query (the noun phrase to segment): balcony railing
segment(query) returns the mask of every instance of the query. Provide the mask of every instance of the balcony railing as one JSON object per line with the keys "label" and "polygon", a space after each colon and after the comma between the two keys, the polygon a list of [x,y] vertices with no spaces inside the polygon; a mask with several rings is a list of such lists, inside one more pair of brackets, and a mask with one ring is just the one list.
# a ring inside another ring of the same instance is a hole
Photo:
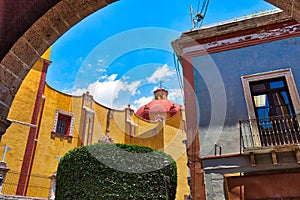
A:
{"label": "balcony railing", "polygon": [[242,144],[244,149],[255,148],[267,147],[280,146],[293,145],[300,144],[300,115],[293,116],[280,116],[272,117],[261,119],[256,119],[246,120],[240,121],[240,131]]}

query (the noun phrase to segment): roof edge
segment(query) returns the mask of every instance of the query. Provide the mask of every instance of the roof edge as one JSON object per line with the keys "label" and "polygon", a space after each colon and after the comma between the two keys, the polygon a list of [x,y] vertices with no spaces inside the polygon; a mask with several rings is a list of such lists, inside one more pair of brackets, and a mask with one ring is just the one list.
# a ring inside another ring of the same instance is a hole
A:
{"label": "roof edge", "polygon": [[277,12],[277,13],[260,16],[247,19],[239,21],[233,21],[229,23],[213,26],[203,29],[192,30],[182,33],[180,37],[172,42],[172,47],[179,58],[185,45],[190,44],[199,44],[197,41],[216,37],[236,32],[243,31],[251,29],[259,28],[270,25],[285,22],[294,20],[292,17],[283,12]]}

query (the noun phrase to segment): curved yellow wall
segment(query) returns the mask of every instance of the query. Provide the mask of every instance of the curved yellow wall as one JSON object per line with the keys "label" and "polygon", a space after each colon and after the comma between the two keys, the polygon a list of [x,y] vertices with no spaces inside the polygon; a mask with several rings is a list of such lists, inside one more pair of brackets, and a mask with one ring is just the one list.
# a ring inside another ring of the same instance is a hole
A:
{"label": "curved yellow wall", "polygon": [[[62,157],[67,152],[73,149],[78,146],[78,133],[79,123],[78,118],[80,118],[80,110],[76,109],[76,105],[81,104],[81,97],[73,97],[57,92],[50,88],[51,87],[46,86],[44,94],[45,98],[45,103],[39,135],[36,152],[34,158],[33,166],[32,170],[32,174],[42,175],[50,177],[56,170],[58,165],[60,155]],[[54,124],[54,120],[56,109],[59,109],[67,112],[74,113],[75,117],[75,123],[72,134],[72,142],[70,142],[66,139],[61,139],[56,136],[53,140],[51,137],[51,132]],[[49,190],[45,189],[41,189],[37,190],[35,186],[37,185],[43,188],[50,188],[50,183],[39,177],[33,176],[30,178],[30,182],[27,194],[29,196],[48,197]]]}
{"label": "curved yellow wall", "polygon": [[[83,97],[76,97],[57,92],[46,84],[44,92],[44,110],[40,109],[41,123],[39,127],[37,144],[33,162],[31,176],[27,192],[27,196],[35,196],[47,198],[50,185],[50,181],[49,177],[56,171],[60,157],[69,151],[81,145],[81,132],[83,124]],[[156,128],[162,125],[158,123],[150,123],[133,115],[132,119],[138,126],[138,134],[135,138],[131,138],[126,132],[127,123],[125,118],[126,114],[125,111],[111,111],[111,117],[109,120],[109,131],[107,131],[107,115],[109,109],[93,101],[91,108],[94,113],[94,129],[92,137],[92,143],[95,143],[107,133],[113,139],[115,143],[132,143],[140,145],[149,146],[164,151],[169,154],[176,160],[178,171],[178,178],[177,199],[183,199],[184,194],[188,194],[189,190],[187,183],[187,169],[186,165],[187,161],[184,144],[181,142],[185,137],[184,132],[176,128],[178,115],[158,129]],[[24,155],[29,130],[35,102],[43,64],[42,58],[36,63],[23,82],[13,102],[9,115],[9,119],[25,123],[21,124],[13,123],[3,137],[0,146],[3,147],[7,143],[13,150],[7,152],[5,160],[11,171],[8,174],[2,193],[7,194],[15,194]],[[67,139],[63,139],[56,137],[51,139],[51,132],[53,128],[56,109],[62,110],[66,112],[73,113],[75,117],[71,143]],[[152,137],[138,138],[138,136],[142,136],[153,130],[158,130]],[[44,58],[49,58],[49,53],[45,52]],[[88,142],[85,139],[84,143]]]}
{"label": "curved yellow wall", "polygon": [[10,173],[6,177],[6,184],[5,184],[2,192],[4,193],[14,194],[16,190],[18,182],[19,174],[21,170],[22,163],[28,135],[30,127],[28,126],[31,122],[31,118],[33,111],[34,106],[39,83],[40,79],[41,72],[43,65],[43,61],[39,59],[30,71],[21,85],[15,97],[8,116],[8,119],[18,122],[23,124],[12,123],[10,127],[7,129],[6,133],[2,138],[1,143],[1,147],[7,144],[12,150],[8,151],[6,156],[5,161],[10,169]]}

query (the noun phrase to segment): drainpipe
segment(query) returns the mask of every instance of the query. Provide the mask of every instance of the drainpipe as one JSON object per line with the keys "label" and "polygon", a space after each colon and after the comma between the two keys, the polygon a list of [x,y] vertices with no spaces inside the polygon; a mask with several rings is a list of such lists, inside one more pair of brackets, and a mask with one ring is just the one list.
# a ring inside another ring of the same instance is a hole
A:
{"label": "drainpipe", "polygon": [[[37,132],[37,128],[37,126],[30,127],[29,133],[27,138],[27,142],[24,155],[21,169],[21,173],[19,178],[18,185],[16,193],[16,195],[25,196],[26,194],[27,189],[29,181],[30,173],[32,167],[34,155],[34,147],[36,142],[35,140]],[[38,119],[40,113],[44,90],[46,82],[46,76],[48,67],[51,63],[51,61],[41,58],[40,58],[43,62],[43,66],[42,70],[37,94],[31,121],[32,126],[33,125],[37,125]]]}
{"label": "drainpipe", "polygon": [[28,178],[27,178],[25,191],[24,193],[26,196],[28,188],[30,180],[30,176],[31,174],[35,156],[36,148],[37,148],[38,138],[40,130],[41,123],[44,109],[45,101],[45,96],[42,96],[42,102],[41,109],[40,113],[39,118],[37,129],[36,135],[34,141],[33,151],[30,165]]}

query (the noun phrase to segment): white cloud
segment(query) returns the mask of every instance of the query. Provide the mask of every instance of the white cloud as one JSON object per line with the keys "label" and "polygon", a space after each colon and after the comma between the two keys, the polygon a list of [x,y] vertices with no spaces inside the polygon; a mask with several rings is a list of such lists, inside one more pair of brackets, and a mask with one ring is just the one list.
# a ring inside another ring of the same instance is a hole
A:
{"label": "white cloud", "polygon": [[100,59],[96,62],[99,64],[103,63],[105,60],[104,59]]}
{"label": "white cloud", "polygon": [[99,78],[100,80],[104,80],[109,76],[106,75],[104,75]]}
{"label": "white cloud", "polygon": [[[140,95],[144,90],[140,91],[139,88],[145,81],[156,83],[165,78],[173,76],[177,73],[169,67],[169,66],[165,64],[160,67],[148,78],[143,80],[139,80],[131,82],[129,77],[124,77],[124,76],[120,79],[118,79],[118,74],[105,75],[101,76],[98,80],[90,84],[86,88],[82,88],[64,89],[62,92],[73,95],[80,96],[84,93],[88,91],[98,103],[116,109],[124,109],[131,101],[131,108],[136,111],[137,109],[153,100],[153,96],[143,97],[139,99],[134,100],[133,95]],[[181,104],[182,98],[182,94],[179,89],[169,89],[169,99],[173,101]],[[101,70],[100,67],[97,70],[105,72],[105,69]]]}
{"label": "white cloud", "polygon": [[105,59],[100,59],[98,60],[97,61],[96,65],[99,66],[103,67],[104,65],[105,67],[106,61]]}
{"label": "white cloud", "polygon": [[115,81],[116,77],[117,79],[118,74],[113,74],[108,77],[108,81]]}
{"label": "white cloud", "polygon": [[148,82],[153,83],[157,83],[161,80],[167,77],[168,77],[172,76],[176,74],[175,70],[171,70],[169,66],[166,64],[163,65],[163,66],[159,68],[148,78],[147,79]]}
{"label": "white cloud", "polygon": [[105,72],[106,72],[106,69],[101,68],[97,68],[96,71],[97,72],[102,72],[100,73]]}
{"label": "white cloud", "polygon": [[72,92],[73,90],[68,88],[64,88],[61,92],[67,94],[74,94]]}
{"label": "white cloud", "polygon": [[138,94],[140,92],[138,91],[137,90],[138,87],[141,83],[141,81],[134,81],[136,82],[132,82],[131,84],[126,84],[124,89],[125,89],[124,91],[128,90],[131,94],[132,95]]}
{"label": "white cloud", "polygon": [[[130,105],[130,108],[134,110],[135,113],[137,111],[139,107],[137,107],[134,105]],[[123,109],[119,109],[119,110],[123,110],[125,107]]]}
{"label": "white cloud", "polygon": [[174,88],[176,89],[171,89],[167,92],[169,92],[168,95],[168,99],[170,99],[172,101],[177,102],[182,105],[183,105],[183,90],[179,88]]}
{"label": "white cloud", "polygon": [[97,81],[93,83],[92,83],[86,88],[75,88],[71,90],[72,89],[64,89],[63,92],[66,93],[74,95],[79,96],[86,92],[87,90],[91,94],[96,101],[103,105],[118,109],[123,108],[128,105],[114,105],[114,99],[118,98],[121,91],[129,92],[129,96],[134,94],[136,93],[137,89],[141,83],[141,81],[136,81],[131,83],[120,81],[122,80],[116,80],[118,74],[113,74],[109,76],[104,76],[102,77],[103,81]]}
{"label": "white cloud", "polygon": [[141,98],[134,101],[133,103],[135,107],[139,108],[144,105],[148,103],[153,100],[153,96],[149,96],[147,97],[141,97]]}

